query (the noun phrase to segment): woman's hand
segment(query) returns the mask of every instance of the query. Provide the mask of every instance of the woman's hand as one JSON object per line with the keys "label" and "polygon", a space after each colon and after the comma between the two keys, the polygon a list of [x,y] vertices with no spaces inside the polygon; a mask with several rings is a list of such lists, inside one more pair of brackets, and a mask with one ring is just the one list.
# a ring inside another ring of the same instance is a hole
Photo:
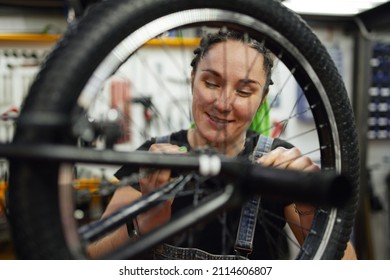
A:
{"label": "woman's hand", "polygon": [[[278,147],[257,160],[258,163],[264,166],[286,169],[306,171],[316,171],[320,170],[319,166],[313,163],[313,161],[307,156],[302,155],[299,149],[295,148],[287,149],[282,147]],[[309,204],[303,203],[295,203],[285,207],[285,215],[286,219],[289,223],[291,228],[300,244],[302,244],[305,238],[308,233],[308,229],[310,229],[315,212],[315,207]]]}
{"label": "woman's hand", "polygon": [[[257,160],[262,166],[271,166],[276,168],[296,170],[307,171],[316,171],[320,170],[319,166],[313,163],[310,157],[302,155],[299,149],[294,147],[295,148],[287,149],[282,147],[278,147]],[[294,209],[297,214],[304,213],[314,213],[315,208],[310,205],[300,203],[296,203]]]}
{"label": "woman's hand", "polygon": [[[136,226],[138,231],[141,235],[146,233],[150,231],[158,226],[163,224],[170,220],[171,214],[171,207],[173,200],[172,198],[164,203],[155,207],[148,211],[139,215],[136,220]],[[140,179],[139,181],[142,195],[145,195],[157,189],[167,183],[171,178],[171,170],[167,169],[140,169]],[[157,153],[184,154],[188,150],[184,147],[180,147],[176,145],[159,143],[151,145],[149,151]]]}
{"label": "woman's hand", "polygon": [[297,170],[306,171],[316,171],[320,169],[308,156],[303,156],[298,148],[294,148],[288,149],[282,147],[278,147],[260,158],[256,161],[263,166],[271,166],[276,168]]}

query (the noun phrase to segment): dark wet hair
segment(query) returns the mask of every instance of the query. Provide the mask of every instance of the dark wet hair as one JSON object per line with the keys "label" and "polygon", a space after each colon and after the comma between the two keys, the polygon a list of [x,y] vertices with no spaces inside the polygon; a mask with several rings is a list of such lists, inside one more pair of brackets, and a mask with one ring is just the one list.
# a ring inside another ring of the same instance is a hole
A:
{"label": "dark wet hair", "polygon": [[226,42],[230,40],[239,41],[244,43],[256,50],[263,55],[264,59],[264,69],[267,76],[266,79],[266,83],[264,89],[265,93],[268,89],[269,85],[273,84],[271,77],[273,65],[273,59],[270,51],[262,44],[243,33],[239,32],[231,31],[219,31],[215,33],[210,33],[205,36],[201,39],[200,46],[194,50],[194,57],[191,63],[192,70],[195,74],[198,64],[201,58],[205,56],[210,48],[214,45],[222,42]]}

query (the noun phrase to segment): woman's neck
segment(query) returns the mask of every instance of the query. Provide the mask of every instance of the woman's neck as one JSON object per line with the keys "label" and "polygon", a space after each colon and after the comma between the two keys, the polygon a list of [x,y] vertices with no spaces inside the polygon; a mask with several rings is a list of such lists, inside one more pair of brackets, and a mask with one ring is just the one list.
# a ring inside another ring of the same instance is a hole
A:
{"label": "woman's neck", "polygon": [[224,154],[225,156],[232,157],[236,156],[244,149],[245,143],[245,135],[237,141],[230,143],[228,141],[218,142],[207,141],[197,130],[196,128],[192,128],[188,130],[187,137],[190,145],[193,149],[196,148],[213,148],[218,152]]}

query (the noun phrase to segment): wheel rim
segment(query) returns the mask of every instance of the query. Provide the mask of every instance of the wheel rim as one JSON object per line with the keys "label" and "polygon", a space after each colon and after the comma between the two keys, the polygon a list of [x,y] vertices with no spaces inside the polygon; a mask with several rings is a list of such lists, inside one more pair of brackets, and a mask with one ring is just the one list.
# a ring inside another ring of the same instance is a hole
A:
{"label": "wheel rim", "polygon": [[[127,59],[130,55],[139,48],[146,42],[164,32],[179,27],[187,25],[194,25],[200,22],[208,22],[236,24],[242,28],[247,28],[252,30],[254,34],[260,33],[263,37],[266,33],[267,40],[273,40],[276,45],[285,47],[281,52],[289,51],[292,56],[300,62],[300,65],[310,77],[311,81],[321,97],[321,102],[327,113],[328,123],[331,127],[333,150],[332,162],[334,166],[330,167],[340,173],[341,169],[339,139],[336,121],[334,119],[331,105],[320,80],[310,64],[297,48],[290,43],[284,36],[264,23],[252,17],[234,12],[217,9],[194,9],[170,14],[155,20],[145,25],[131,34],[118,45],[102,62],[92,76],[82,92],[81,96],[78,101],[79,105],[83,107],[88,107],[91,102],[95,98],[105,80],[111,76]],[[319,259],[322,257],[330,239],[337,216],[337,208],[333,208],[328,211],[328,222],[323,234],[322,240],[315,254],[312,258]],[[328,143],[322,146],[329,146]]]}

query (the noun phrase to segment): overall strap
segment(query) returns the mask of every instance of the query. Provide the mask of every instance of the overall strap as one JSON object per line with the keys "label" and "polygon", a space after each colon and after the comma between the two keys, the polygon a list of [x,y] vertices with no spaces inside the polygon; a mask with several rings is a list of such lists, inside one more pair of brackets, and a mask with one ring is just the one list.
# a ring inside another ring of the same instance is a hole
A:
{"label": "overall strap", "polygon": [[[253,242],[255,231],[259,206],[260,204],[260,196],[255,196],[244,204],[242,208],[235,244],[235,250],[237,254],[242,255],[247,257],[253,250]],[[272,148],[273,138],[268,137],[263,135],[260,135],[256,146],[251,157],[252,162],[254,162],[259,158],[270,151]]]}
{"label": "overall strap", "polygon": [[156,140],[155,144],[156,143],[170,143],[170,139],[171,135],[165,135],[163,136],[159,136],[155,138]]}
{"label": "overall strap", "polygon": [[271,151],[273,142],[274,140],[273,138],[262,135],[260,135],[256,146],[253,152],[252,158],[252,162],[254,162],[259,158]]}

